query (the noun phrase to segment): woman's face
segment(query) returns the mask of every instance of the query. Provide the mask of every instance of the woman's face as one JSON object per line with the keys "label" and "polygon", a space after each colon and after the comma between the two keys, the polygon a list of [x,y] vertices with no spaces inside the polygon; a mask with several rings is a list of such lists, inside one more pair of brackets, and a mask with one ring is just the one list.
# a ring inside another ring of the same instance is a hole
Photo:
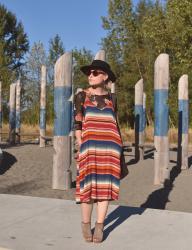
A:
{"label": "woman's face", "polygon": [[90,85],[94,85],[102,83],[106,80],[107,80],[108,76],[107,73],[106,73],[103,71],[99,69],[93,69],[95,70],[90,70],[90,72],[88,72],[88,80]]}

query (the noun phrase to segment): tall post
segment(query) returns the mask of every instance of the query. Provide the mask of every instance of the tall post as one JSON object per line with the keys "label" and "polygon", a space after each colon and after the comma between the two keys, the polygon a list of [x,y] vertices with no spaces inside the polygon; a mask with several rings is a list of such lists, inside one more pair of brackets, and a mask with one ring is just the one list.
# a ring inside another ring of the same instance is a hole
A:
{"label": "tall post", "polygon": [[188,137],[189,111],[189,107],[188,88],[188,75],[184,75],[179,79],[178,88],[178,95],[179,111],[178,109],[179,114],[178,121],[179,122],[178,129],[178,159],[177,157],[178,162],[178,166],[182,169],[188,169]]}
{"label": "tall post", "polygon": [[10,144],[15,144],[15,128],[16,120],[15,122],[16,115],[16,111],[15,107],[16,103],[15,104],[16,98],[15,99],[16,95],[16,83],[12,83],[10,86],[10,95],[9,104],[10,108],[9,117],[9,140]]}
{"label": "tall post", "polygon": [[147,93],[143,92],[143,117],[142,121],[143,125],[142,127],[143,131],[143,158],[144,160],[145,145],[145,135],[146,121],[146,94]]}
{"label": "tall post", "polygon": [[[97,60],[101,60],[106,61],[106,55],[105,50],[101,50],[96,53],[98,54],[96,54],[94,59]],[[108,87],[111,91],[111,93],[115,93],[115,83],[111,82],[109,84],[108,82]]]}
{"label": "tall post", "polygon": [[140,79],[135,85],[135,159],[137,160],[142,159],[143,161],[144,155],[143,151],[144,137],[143,118],[143,79]]}
{"label": "tall post", "polygon": [[165,180],[170,180],[169,161],[169,152],[168,129],[168,115],[169,111],[168,106],[168,99],[169,77],[169,54],[160,54],[157,58],[155,62],[154,69],[154,96],[155,100],[154,104],[155,116],[154,139],[155,152],[154,155],[154,172],[155,170],[154,179],[154,184],[156,185],[165,184]]}
{"label": "tall post", "polygon": [[115,83],[113,82],[111,82],[111,87],[110,85],[111,91],[111,93],[115,93]]}
{"label": "tall post", "polygon": [[143,92],[143,145],[145,142],[145,135],[146,121],[146,94],[147,93]]}
{"label": "tall post", "polygon": [[41,85],[40,102],[40,147],[45,147],[45,142],[46,124],[46,67],[47,66],[43,65],[41,67]]}
{"label": "tall post", "polygon": [[0,80],[0,143],[2,140],[2,83]]}
{"label": "tall post", "polygon": [[94,60],[95,59],[96,60],[100,60],[105,61],[106,59],[106,55],[105,50],[99,50],[95,56]]}
{"label": "tall post", "polygon": [[19,143],[20,143],[20,131],[21,111],[20,105],[21,99],[21,84],[19,79],[16,83],[16,142]]}
{"label": "tall post", "polygon": [[71,130],[72,112],[72,104],[71,100],[72,90],[72,53],[68,52],[61,56],[57,61],[55,65],[54,74],[54,111],[55,115],[54,124],[54,138],[53,143],[54,147],[53,164],[53,180],[52,185],[53,189],[67,190],[71,187],[72,179],[70,168],[71,162],[71,139],[69,135]]}

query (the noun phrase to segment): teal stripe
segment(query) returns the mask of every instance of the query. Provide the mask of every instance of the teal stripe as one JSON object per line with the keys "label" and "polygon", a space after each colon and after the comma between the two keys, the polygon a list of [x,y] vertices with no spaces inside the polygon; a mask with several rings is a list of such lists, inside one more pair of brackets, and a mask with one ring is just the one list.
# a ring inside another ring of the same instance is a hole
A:
{"label": "teal stripe", "polygon": [[179,132],[181,132],[183,134],[188,134],[188,130],[189,118],[189,101],[187,100],[180,99],[179,102]]}
{"label": "teal stripe", "polygon": [[80,189],[83,189],[84,186],[90,184],[88,183],[97,182],[95,183],[99,182],[99,184],[98,185],[103,183],[104,184],[108,184],[106,183],[117,186],[118,188],[120,185],[120,180],[114,176],[110,174],[100,174],[92,173],[90,174],[85,176],[85,177],[80,183]]}
{"label": "teal stripe", "polygon": [[16,122],[15,118],[16,114],[16,110],[14,109],[10,111],[9,116],[9,124],[11,129],[15,129]]}
{"label": "teal stripe", "polygon": [[70,133],[72,125],[72,102],[67,100],[70,98],[72,92],[72,88],[68,86],[63,86],[65,87],[55,87],[54,92],[54,112],[55,116],[54,123],[54,135],[57,136],[66,136]]}
{"label": "teal stripe", "polygon": [[0,128],[2,128],[2,112],[0,110]]}
{"label": "teal stripe", "polygon": [[155,114],[155,122],[154,135],[157,136],[167,136],[168,132],[168,117],[169,113],[168,104],[168,90],[166,89],[159,89],[154,91],[155,107],[154,106]]}
{"label": "teal stripe", "polygon": [[90,140],[88,141],[87,141],[83,143],[82,144],[80,150],[82,152],[88,149],[92,149],[91,148],[98,150],[101,149],[108,150],[106,149],[114,150],[118,152],[121,152],[122,148],[120,145],[114,142],[110,141],[102,141]]}
{"label": "teal stripe", "polygon": [[46,109],[45,108],[41,108],[40,111],[40,129],[46,129]]}
{"label": "teal stripe", "polygon": [[135,126],[136,132],[143,132],[144,128],[143,130],[143,105],[135,105]]}
{"label": "teal stripe", "polygon": [[20,129],[18,128],[20,128],[20,122],[21,124],[20,120],[21,121],[20,111],[16,111],[16,128]]}

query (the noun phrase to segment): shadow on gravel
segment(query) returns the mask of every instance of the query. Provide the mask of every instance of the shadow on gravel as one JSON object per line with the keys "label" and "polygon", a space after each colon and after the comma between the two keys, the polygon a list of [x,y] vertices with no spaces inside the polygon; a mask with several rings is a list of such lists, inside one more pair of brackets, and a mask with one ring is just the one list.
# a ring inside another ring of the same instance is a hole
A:
{"label": "shadow on gravel", "polygon": [[0,193],[7,194],[23,194],[27,193],[29,195],[28,193],[32,190],[36,190],[40,188],[40,185],[37,185],[35,181],[31,180],[30,181],[20,182],[22,183],[13,184],[6,186],[2,188],[0,188]]}
{"label": "shadow on gravel", "polygon": [[188,159],[188,163],[189,169],[191,167],[192,163],[192,157],[191,155]]}
{"label": "shadow on gravel", "polygon": [[116,228],[131,216],[136,214],[141,215],[144,211],[146,209],[142,208],[132,207],[123,206],[119,206],[109,214],[108,215],[105,220],[104,223],[104,225],[105,227],[112,222],[114,223],[112,224],[105,229],[104,232],[103,240],[106,240],[109,234]]}
{"label": "shadow on gravel", "polygon": [[144,160],[148,159],[151,158],[149,159],[154,159],[154,153],[155,149],[153,148],[151,149],[145,150],[144,155]]}
{"label": "shadow on gravel", "polygon": [[16,157],[7,152],[3,151],[3,157],[0,168],[0,175],[2,175],[11,168],[12,165],[16,162],[17,162],[17,161]]}
{"label": "shadow on gravel", "polygon": [[[22,142],[17,144],[17,143],[13,145],[8,143],[5,143],[0,145],[1,149],[15,148],[20,147],[27,145],[35,145],[39,146],[39,143],[37,142],[29,141],[25,141],[27,142]],[[50,144],[46,144],[46,147],[53,146]]]}
{"label": "shadow on gravel", "polygon": [[[139,147],[136,147],[136,145],[134,145],[135,149],[134,148],[135,152],[134,155],[130,155],[128,156],[132,156],[132,160],[131,158],[127,163],[127,165],[132,165],[137,164],[140,160],[140,156]],[[144,150],[144,160],[149,159],[154,159],[154,151],[155,149],[153,148],[149,148],[151,149]]]}
{"label": "shadow on gravel", "polygon": [[170,193],[174,186],[173,184],[175,179],[177,178],[181,171],[181,170],[176,164],[172,169],[170,173],[170,180],[166,182],[165,181],[164,187],[161,188],[151,193],[148,197],[145,203],[141,204],[141,206],[139,207],[146,208],[161,209],[165,209],[167,201],[168,203],[169,201],[169,199],[168,198]]}

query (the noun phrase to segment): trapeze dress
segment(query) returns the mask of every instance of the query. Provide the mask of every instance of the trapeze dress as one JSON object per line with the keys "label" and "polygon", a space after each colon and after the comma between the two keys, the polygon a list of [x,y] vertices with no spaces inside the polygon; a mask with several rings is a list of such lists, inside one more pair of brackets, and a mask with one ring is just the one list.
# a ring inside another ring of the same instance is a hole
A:
{"label": "trapeze dress", "polygon": [[[122,147],[122,142],[117,123],[115,110],[110,93],[106,95],[92,95],[87,92],[82,91],[77,94],[74,103],[74,119],[75,129],[80,129],[81,131],[82,141],[77,158],[76,195],[75,195],[76,203],[87,202],[91,200],[95,202],[98,200],[118,200],[120,185],[120,158]],[[83,98],[83,93],[86,98]]]}

